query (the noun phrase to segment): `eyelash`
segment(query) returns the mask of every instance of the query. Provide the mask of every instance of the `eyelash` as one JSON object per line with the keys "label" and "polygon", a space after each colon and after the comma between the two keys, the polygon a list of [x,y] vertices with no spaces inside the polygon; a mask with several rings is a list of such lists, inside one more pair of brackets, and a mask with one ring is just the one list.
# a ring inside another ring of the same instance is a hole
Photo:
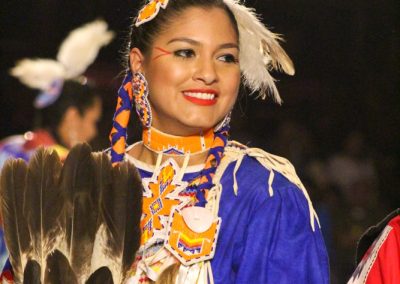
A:
{"label": "eyelash", "polygon": [[[174,56],[178,57],[185,60],[195,57],[196,55],[193,49],[182,49],[180,50],[174,51]],[[222,62],[229,63],[233,63],[237,64],[239,62],[237,58],[232,54],[224,54],[226,55],[219,56],[218,59],[224,58],[225,59],[221,60]]]}
{"label": "eyelash", "polygon": [[184,59],[188,59],[193,57],[195,56],[195,52],[193,50],[189,49],[180,49],[182,50],[178,50],[174,52],[174,56]]}
{"label": "eyelash", "polygon": [[224,55],[219,57],[219,58],[223,57],[226,59],[222,62],[231,63],[237,63],[239,62],[237,58],[234,55],[230,54],[226,54]]}

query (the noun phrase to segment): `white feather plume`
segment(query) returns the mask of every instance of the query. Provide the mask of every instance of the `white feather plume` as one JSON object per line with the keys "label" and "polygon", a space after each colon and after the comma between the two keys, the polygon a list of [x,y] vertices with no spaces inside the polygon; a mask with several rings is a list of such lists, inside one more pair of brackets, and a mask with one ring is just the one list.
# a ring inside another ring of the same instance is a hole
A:
{"label": "white feather plume", "polygon": [[61,80],[72,79],[77,77],[84,73],[88,66],[93,63],[101,47],[108,44],[112,40],[114,33],[106,30],[108,27],[106,22],[100,20],[96,20],[72,31],[69,35],[63,42],[60,47],[57,58],[58,61],[49,59],[24,59],[18,62],[15,67],[10,70],[10,74],[18,79],[24,84],[31,88],[38,89],[45,92],[50,90],[53,83],[57,80]]}
{"label": "white feather plume", "polygon": [[242,5],[239,0],[224,0],[224,2],[233,13],[238,24],[239,29],[240,53],[240,63],[241,69],[244,79],[244,84],[250,88],[254,92],[258,91],[260,97],[265,98],[269,92],[277,103],[281,104],[282,100],[276,87],[274,78],[270,75],[269,70],[273,69],[285,72],[290,75],[294,75],[294,68],[291,60],[277,41],[281,40],[280,36],[270,31],[264,26],[259,18],[255,13],[254,9]]}
{"label": "white feather plume", "polygon": [[23,59],[17,63],[15,67],[10,70],[11,75],[17,78],[24,84],[31,88],[38,89],[43,91],[48,90],[53,82],[60,79],[63,79],[65,75],[65,70],[62,64],[54,60],[46,59]]}
{"label": "white feather plume", "polygon": [[78,76],[85,72],[88,66],[93,63],[101,47],[106,45],[111,41],[114,36],[113,32],[107,30],[107,23],[101,20],[96,20],[72,31],[61,45],[57,56],[57,60],[62,63],[66,71],[65,79],[70,79]]}

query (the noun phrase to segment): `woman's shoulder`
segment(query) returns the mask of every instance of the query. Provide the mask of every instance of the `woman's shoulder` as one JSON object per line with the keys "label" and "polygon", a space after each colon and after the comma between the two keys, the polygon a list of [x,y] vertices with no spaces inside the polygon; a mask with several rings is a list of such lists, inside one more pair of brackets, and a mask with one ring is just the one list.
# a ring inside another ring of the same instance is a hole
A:
{"label": "woman's shoulder", "polygon": [[[233,171],[236,173],[239,171],[250,174],[255,178],[254,183],[259,179],[263,180],[266,175],[268,176],[268,184],[270,185],[275,180],[279,181],[280,185],[289,187],[294,185],[300,189],[304,187],[301,181],[297,175],[294,166],[287,159],[270,153],[258,148],[248,147],[236,141],[230,141],[224,151],[224,157],[219,168],[219,173],[227,171]],[[273,190],[269,187],[269,191]],[[271,196],[274,193],[270,192]]]}
{"label": "woman's shoulder", "polygon": [[300,209],[306,211],[310,218],[311,227],[315,230],[315,220],[318,224],[318,219],[306,189],[297,175],[294,166],[287,159],[267,152],[261,149],[248,147],[235,141],[230,141],[227,146],[224,152],[224,157],[221,162],[220,166],[217,170],[216,177],[214,181],[223,183],[231,181],[233,193],[238,196],[248,194],[256,196],[258,201],[261,199],[267,203],[277,203],[291,207],[290,204],[293,203],[300,205]]}

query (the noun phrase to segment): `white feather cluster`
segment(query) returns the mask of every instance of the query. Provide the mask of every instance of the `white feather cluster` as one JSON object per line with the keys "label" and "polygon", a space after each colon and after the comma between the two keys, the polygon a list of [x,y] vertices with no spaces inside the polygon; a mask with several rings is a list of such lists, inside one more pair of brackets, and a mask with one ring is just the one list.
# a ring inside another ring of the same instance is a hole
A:
{"label": "white feather cluster", "polygon": [[72,31],[62,43],[57,56],[57,60],[47,59],[24,59],[18,62],[15,67],[10,70],[10,74],[18,79],[24,84],[32,88],[38,89],[45,92],[51,88],[53,82],[57,80],[73,79],[84,73],[89,65],[93,63],[101,47],[107,45],[112,39],[114,35],[112,31],[107,31],[108,26],[106,22],[100,20],[96,20]]}
{"label": "white feather cluster", "polygon": [[275,80],[268,71],[272,69],[282,71],[290,75],[294,75],[294,68],[291,60],[283,49],[279,44],[280,36],[268,30],[261,21],[253,9],[240,4],[240,0],[224,0],[224,2],[233,13],[238,24],[239,31],[240,53],[240,65],[245,85],[251,89],[253,93],[257,91],[264,100],[269,92],[276,102],[281,104],[282,102],[275,84]]}
{"label": "white feather cluster", "polygon": [[55,60],[47,59],[23,59],[17,63],[15,67],[10,71],[11,75],[18,78],[22,83],[31,88],[42,90],[48,90],[52,82],[64,78],[65,74],[65,70],[63,65]]}
{"label": "white feather cluster", "polygon": [[61,45],[56,59],[65,67],[66,73],[66,79],[74,78],[82,74],[90,64],[92,64],[96,58],[100,48],[106,45],[112,40],[114,33],[106,30],[108,27],[106,22],[99,20],[87,24],[71,32]]}

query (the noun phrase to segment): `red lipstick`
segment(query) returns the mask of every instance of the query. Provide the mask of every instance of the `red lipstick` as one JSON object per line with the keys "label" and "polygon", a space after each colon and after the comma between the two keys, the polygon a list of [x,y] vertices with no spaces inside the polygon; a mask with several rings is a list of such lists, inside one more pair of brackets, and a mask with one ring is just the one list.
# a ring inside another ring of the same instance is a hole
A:
{"label": "red lipstick", "polygon": [[[183,91],[183,94],[184,98],[193,103],[197,105],[205,106],[209,106],[214,105],[217,101],[218,93],[216,90],[208,89],[189,89],[191,90],[187,90]],[[202,97],[198,94],[205,94],[210,95],[207,97]]]}

